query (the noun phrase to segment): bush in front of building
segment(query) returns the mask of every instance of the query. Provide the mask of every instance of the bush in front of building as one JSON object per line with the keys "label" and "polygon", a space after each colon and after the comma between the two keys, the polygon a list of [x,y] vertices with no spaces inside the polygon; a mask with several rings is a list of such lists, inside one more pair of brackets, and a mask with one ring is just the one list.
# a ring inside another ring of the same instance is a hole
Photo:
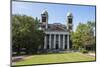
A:
{"label": "bush in front of building", "polygon": [[88,50],[82,49],[81,48],[80,52],[86,54],[84,53],[88,53]]}

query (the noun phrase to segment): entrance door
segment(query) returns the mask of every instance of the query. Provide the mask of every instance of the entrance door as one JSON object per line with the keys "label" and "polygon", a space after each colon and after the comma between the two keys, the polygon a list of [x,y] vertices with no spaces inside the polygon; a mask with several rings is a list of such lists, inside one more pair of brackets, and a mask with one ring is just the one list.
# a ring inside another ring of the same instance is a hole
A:
{"label": "entrance door", "polygon": [[56,49],[58,49],[59,48],[58,43],[58,41],[56,41]]}

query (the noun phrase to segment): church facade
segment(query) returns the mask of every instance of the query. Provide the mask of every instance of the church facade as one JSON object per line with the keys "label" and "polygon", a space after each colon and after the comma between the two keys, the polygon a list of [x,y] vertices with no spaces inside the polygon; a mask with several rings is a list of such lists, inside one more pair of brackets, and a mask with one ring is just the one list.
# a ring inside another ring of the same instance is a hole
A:
{"label": "church facade", "polygon": [[66,18],[67,22],[66,20],[66,25],[60,24],[61,23],[48,24],[48,22],[49,16],[47,11],[46,10],[42,12],[41,17],[41,21],[40,28],[45,32],[44,43],[43,49],[46,50],[70,50],[72,45],[71,46],[70,38],[70,34],[72,31],[73,23],[72,25],[73,17],[72,13],[68,13]]}

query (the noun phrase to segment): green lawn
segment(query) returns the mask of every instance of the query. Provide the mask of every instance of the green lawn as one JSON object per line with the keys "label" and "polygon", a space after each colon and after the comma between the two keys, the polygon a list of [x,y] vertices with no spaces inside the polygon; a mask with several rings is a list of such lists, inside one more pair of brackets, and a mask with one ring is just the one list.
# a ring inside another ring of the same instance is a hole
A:
{"label": "green lawn", "polygon": [[95,59],[95,57],[92,57],[78,53],[64,53],[62,54],[53,54],[39,55],[33,55],[30,57],[21,61],[15,63],[15,65],[22,65],[35,64],[42,64],[51,63],[55,63],[68,62],[72,62],[85,61],[94,61]]}

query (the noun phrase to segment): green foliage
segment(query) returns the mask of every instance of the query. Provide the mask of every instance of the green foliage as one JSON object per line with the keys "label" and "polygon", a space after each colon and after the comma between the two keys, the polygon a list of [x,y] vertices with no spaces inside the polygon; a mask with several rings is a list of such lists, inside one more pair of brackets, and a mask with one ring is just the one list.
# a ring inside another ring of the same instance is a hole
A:
{"label": "green foliage", "polygon": [[84,53],[88,53],[88,51],[84,49],[81,49],[80,52]]}
{"label": "green foliage", "polygon": [[17,51],[19,55],[20,51],[21,53],[22,48],[23,48],[27,49],[24,51],[27,53],[32,53],[37,51],[39,46],[43,44],[43,39],[44,35],[43,31],[38,30],[39,22],[38,18],[35,19],[29,16],[23,15],[13,15],[12,18],[12,41],[13,51]]}
{"label": "green foliage", "polygon": [[95,35],[94,37],[95,30],[94,32],[95,25],[94,24],[96,23],[92,22],[88,21],[90,22],[88,22],[85,24],[79,23],[79,26],[78,24],[77,28],[75,32],[72,32],[71,36],[73,44],[73,48],[78,50],[80,48],[84,48],[85,50],[87,46],[90,46],[95,45]]}

